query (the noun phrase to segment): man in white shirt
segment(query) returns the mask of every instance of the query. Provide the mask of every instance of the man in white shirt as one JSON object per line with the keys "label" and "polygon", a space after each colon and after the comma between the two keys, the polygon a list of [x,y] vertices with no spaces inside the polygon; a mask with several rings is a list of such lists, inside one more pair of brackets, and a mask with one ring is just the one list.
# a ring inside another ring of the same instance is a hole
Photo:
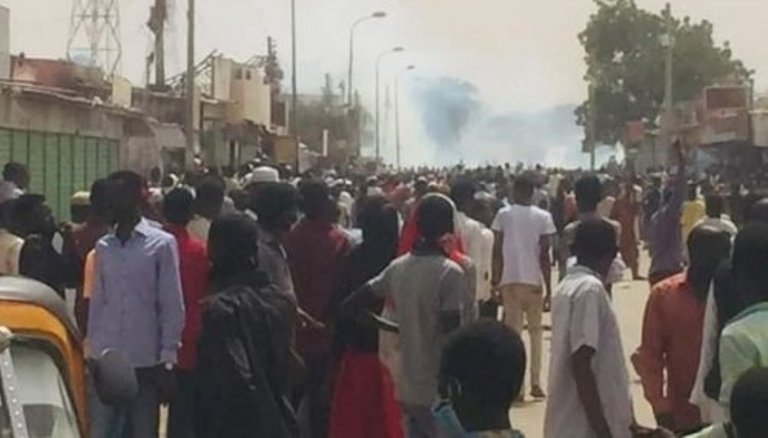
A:
{"label": "man in white shirt", "polygon": [[577,265],[573,267],[555,292],[552,305],[552,348],[549,376],[549,399],[546,410],[544,429],[544,438],[588,438],[599,437],[630,438],[633,419],[628,375],[616,316],[612,308],[604,282],[618,250],[616,243],[616,231],[608,222],[598,219],[588,219],[581,222],[576,231],[573,248],[577,258]]}
{"label": "man in white shirt", "polygon": [[[540,383],[542,340],[542,315],[544,307],[549,301],[551,286],[550,240],[556,229],[550,213],[532,205],[534,183],[530,177],[523,175],[514,180],[513,195],[514,204],[499,211],[493,223],[492,228],[496,235],[494,249],[493,286],[500,286],[505,312],[505,323],[520,334],[524,326],[523,315],[527,321],[531,343],[531,395],[537,399],[545,396]],[[545,284],[542,289],[542,276]]]}
{"label": "man in white shirt", "polygon": [[485,276],[487,272],[482,263],[492,257],[492,247],[487,247],[483,231],[485,227],[479,222],[468,216],[474,206],[477,187],[472,181],[462,179],[454,182],[451,187],[450,195],[457,208],[456,218],[457,226],[457,233],[467,255],[471,260],[475,268],[476,282],[475,298],[479,301],[487,301],[491,296],[480,296],[480,289],[487,280]]}

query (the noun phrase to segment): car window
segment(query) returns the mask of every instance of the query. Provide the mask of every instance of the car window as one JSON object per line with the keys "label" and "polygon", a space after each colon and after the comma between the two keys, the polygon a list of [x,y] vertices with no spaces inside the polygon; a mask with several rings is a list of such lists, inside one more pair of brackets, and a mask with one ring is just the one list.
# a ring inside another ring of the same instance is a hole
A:
{"label": "car window", "polygon": [[52,357],[44,351],[31,345],[21,344],[12,344],[11,349],[11,355],[18,389],[17,393],[27,425],[29,438],[80,438],[75,412],[64,380]]}

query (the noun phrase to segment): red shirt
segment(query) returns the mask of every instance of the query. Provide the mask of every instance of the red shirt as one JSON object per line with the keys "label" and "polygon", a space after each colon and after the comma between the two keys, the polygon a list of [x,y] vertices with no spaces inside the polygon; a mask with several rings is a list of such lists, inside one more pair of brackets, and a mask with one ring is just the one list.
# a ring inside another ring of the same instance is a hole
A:
{"label": "red shirt", "polygon": [[695,382],[699,362],[705,307],[705,302],[698,300],[688,283],[685,272],[676,275],[656,285],[652,290],[646,306],[643,325],[641,346],[633,356],[632,360],[636,370],[640,376],[646,398],[657,415],[663,413],[672,414],[675,429],[679,431],[686,430],[701,425],[700,410],[688,402]]}
{"label": "red shirt", "polygon": [[297,299],[299,306],[311,316],[326,325],[326,329],[310,329],[299,331],[297,339],[299,350],[305,356],[321,355],[329,353],[331,340],[331,326],[336,308],[332,310],[332,299],[341,277],[343,260],[352,247],[343,232],[331,224],[322,221],[303,219],[286,237],[284,245],[287,253]]}
{"label": "red shirt", "polygon": [[185,323],[182,335],[182,345],[178,352],[178,368],[184,370],[191,370],[195,368],[196,362],[196,348],[201,328],[202,303],[209,286],[209,263],[205,244],[201,241],[191,237],[186,228],[174,225],[168,225],[164,228],[175,237],[178,244],[180,267],[180,273],[185,310]]}

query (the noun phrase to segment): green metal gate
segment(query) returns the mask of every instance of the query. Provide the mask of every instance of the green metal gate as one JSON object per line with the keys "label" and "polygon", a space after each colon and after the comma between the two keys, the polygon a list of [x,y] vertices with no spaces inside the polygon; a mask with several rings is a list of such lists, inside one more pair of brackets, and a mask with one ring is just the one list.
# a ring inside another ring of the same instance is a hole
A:
{"label": "green metal gate", "polygon": [[30,193],[39,193],[45,195],[47,203],[59,220],[70,220],[70,197],[77,191],[88,191],[93,181],[119,169],[119,144],[117,140],[64,134],[8,129],[0,128],[0,167],[10,161],[22,163],[28,167],[30,174]]}

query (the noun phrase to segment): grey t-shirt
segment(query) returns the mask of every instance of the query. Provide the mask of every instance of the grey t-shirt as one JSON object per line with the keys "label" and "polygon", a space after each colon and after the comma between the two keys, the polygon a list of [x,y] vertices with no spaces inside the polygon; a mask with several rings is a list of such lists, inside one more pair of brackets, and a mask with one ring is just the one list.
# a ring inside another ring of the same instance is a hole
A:
{"label": "grey t-shirt", "polygon": [[401,402],[430,407],[437,397],[439,368],[442,348],[445,338],[441,325],[441,314],[445,312],[462,311],[470,292],[470,283],[468,277],[458,264],[441,255],[419,255],[407,254],[395,260],[376,278],[370,281],[369,285],[376,295],[389,298],[393,301],[396,321],[400,326],[401,377],[397,383],[398,396]]}

